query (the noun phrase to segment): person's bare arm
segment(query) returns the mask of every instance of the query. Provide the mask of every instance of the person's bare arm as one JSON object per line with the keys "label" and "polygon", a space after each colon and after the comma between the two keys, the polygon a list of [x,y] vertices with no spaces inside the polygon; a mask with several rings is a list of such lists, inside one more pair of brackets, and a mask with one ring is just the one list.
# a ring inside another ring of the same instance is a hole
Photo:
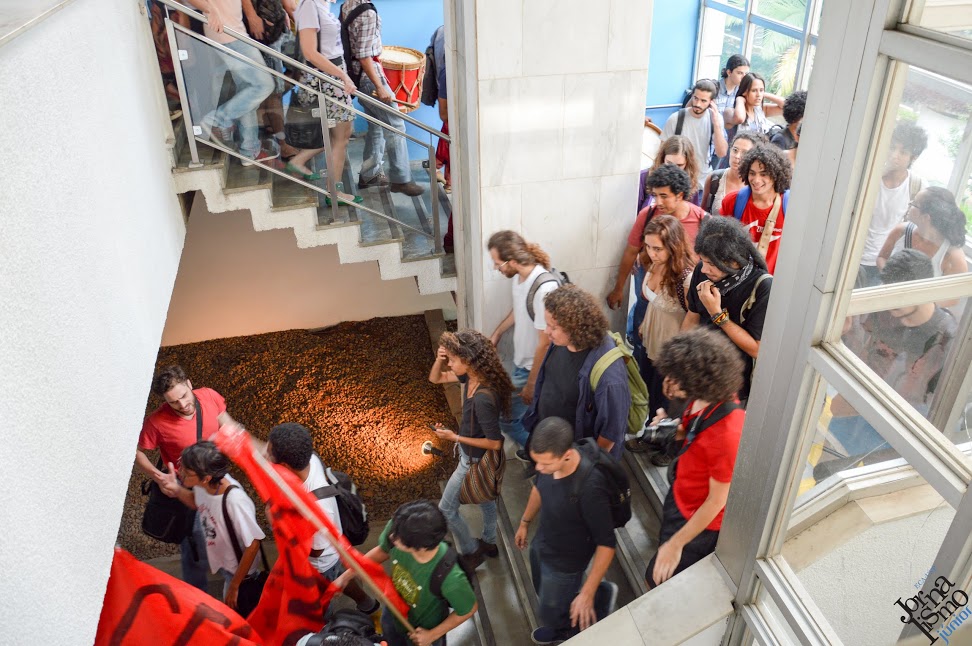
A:
{"label": "person's bare arm", "polygon": [[234,610],[237,606],[237,599],[240,586],[247,575],[260,548],[261,541],[255,538],[248,547],[244,551],[242,555],[235,574],[229,584],[224,602]]}
{"label": "person's bare arm", "polygon": [[726,139],[724,124],[722,117],[714,106],[710,106],[708,109],[712,124],[714,149],[716,156],[722,158],[728,153],[728,143]]}
{"label": "person's bare arm", "polygon": [[724,323],[721,328],[735,345],[752,358],[756,358],[758,354],[760,345],[760,341],[755,339],[743,328],[730,320]]}
{"label": "person's bare arm", "polygon": [[680,329],[682,332],[690,330],[699,325],[701,318],[699,314],[690,310],[686,314],[682,322]]}
{"label": "person's bare arm", "polygon": [[339,67],[331,62],[318,51],[318,31],[313,29],[301,29],[298,34],[301,50],[306,60],[322,72],[338,79],[343,83],[345,92],[352,94],[356,91],[356,88],[348,75]]}
{"label": "person's bare arm", "polygon": [[607,303],[611,309],[616,309],[620,307],[623,300],[624,292],[629,277],[638,255],[640,248],[626,245],[617,276],[615,285],[611,293],[607,297]]}
{"label": "person's bare arm", "polygon": [[725,116],[725,122],[727,126],[734,126],[745,122],[747,117],[746,108],[746,101],[744,96],[736,96],[734,102],[733,108],[729,109],[727,108]]}
{"label": "person's bare arm", "polygon": [[763,109],[765,116],[778,116],[782,115],[785,98],[774,94],[764,93],[763,97],[764,101]]}
{"label": "person's bare arm", "polygon": [[474,603],[472,609],[467,613],[463,615],[459,615],[454,611],[444,620],[434,628],[430,629],[417,628],[409,637],[415,646],[429,646],[437,640],[446,635],[449,631],[465,622],[478,610],[478,603]]}
{"label": "person's bare arm", "polygon": [[374,85],[376,89],[376,98],[382,102],[390,104],[394,98],[391,92],[383,85],[381,76],[373,59],[368,57],[358,59],[364,73],[371,81]]}
{"label": "person's bare arm", "polygon": [[142,449],[137,449],[136,453],[135,464],[137,468],[150,478],[158,482],[162,473],[155,467]]}
{"label": "person's bare arm", "polygon": [[594,610],[594,600],[597,589],[604,577],[615,555],[616,548],[600,545],[596,549],[588,576],[577,595],[570,604],[570,610],[571,626],[585,630],[599,619]]}
{"label": "person's bare arm", "polygon": [[659,547],[654,568],[652,575],[656,583],[662,583],[671,577],[681,559],[683,547],[701,533],[716,517],[725,506],[728,496],[730,483],[709,478],[709,494],[703,503],[682,528],[675,533],[671,538]]}
{"label": "person's bare arm", "polygon": [[883,269],[886,262],[892,253],[896,242],[901,238],[904,233],[906,224],[898,224],[892,229],[884,243],[879,253],[875,263],[878,269]]}
{"label": "person's bare arm", "polygon": [[438,98],[438,110],[440,118],[444,123],[448,123],[448,104],[446,98]]}
{"label": "person's bare arm", "polygon": [[254,39],[262,40],[264,35],[264,23],[257,13],[253,5],[251,0],[241,0],[243,12],[247,19],[247,24],[249,28],[250,34]]}
{"label": "person's bare arm", "polygon": [[192,4],[204,14],[207,19],[209,26],[218,33],[223,32],[223,22],[222,18],[210,0],[191,0]]}
{"label": "person's bare arm", "polygon": [[437,351],[436,358],[429,373],[429,381],[434,384],[440,384],[458,382],[458,377],[451,370],[448,366],[448,359],[444,349],[440,346]]}
{"label": "person's bare arm", "polygon": [[535,519],[539,512],[541,507],[541,498],[538,489],[533,486],[525,509],[523,513],[517,530],[515,534],[514,540],[517,547],[522,550],[527,546],[528,525]]}
{"label": "person's bare arm", "polygon": [[495,329],[490,337],[491,342],[496,346],[497,346],[502,335],[513,326],[515,322],[513,312],[512,310]]}
{"label": "person's bare arm", "polygon": [[192,490],[183,486],[177,477],[174,465],[170,462],[168,465],[168,473],[161,473],[158,480],[160,488],[164,494],[170,497],[177,498],[187,507],[194,510],[197,508]]}

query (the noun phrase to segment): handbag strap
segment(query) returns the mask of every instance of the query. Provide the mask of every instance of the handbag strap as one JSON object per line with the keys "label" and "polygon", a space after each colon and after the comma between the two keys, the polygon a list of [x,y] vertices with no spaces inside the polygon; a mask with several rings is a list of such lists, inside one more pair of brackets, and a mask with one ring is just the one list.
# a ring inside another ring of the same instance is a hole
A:
{"label": "handbag strap", "polygon": [[781,210],[782,204],[781,196],[777,194],[770,212],[767,217],[757,248],[761,255],[765,257],[769,245],[773,238],[773,232],[775,228],[775,223]]}
{"label": "handbag strap", "polygon": [[[222,499],[222,512],[225,525],[238,563],[238,568],[242,558],[242,550],[230,517],[227,510],[227,501],[229,492],[234,489],[239,488],[231,483],[224,492]],[[263,566],[265,571],[269,572],[270,568],[264,550],[263,544],[261,540],[260,545],[260,552]]]}

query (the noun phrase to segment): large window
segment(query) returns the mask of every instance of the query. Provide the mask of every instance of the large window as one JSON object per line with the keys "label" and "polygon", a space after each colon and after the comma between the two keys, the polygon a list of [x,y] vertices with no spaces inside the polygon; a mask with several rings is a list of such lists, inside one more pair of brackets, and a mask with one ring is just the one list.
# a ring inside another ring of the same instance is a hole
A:
{"label": "large window", "polygon": [[751,61],[751,68],[767,79],[767,91],[785,96],[796,89],[806,88],[817,42],[817,28],[822,0],[704,0],[696,78],[719,78],[719,73],[729,56],[742,53]]}
{"label": "large window", "polygon": [[[741,35],[756,70],[771,60],[761,51],[771,30],[779,48],[801,47],[801,60],[815,64],[788,214],[737,467],[717,554],[737,587],[737,615],[727,644],[972,644],[972,371],[972,279],[964,249],[972,155],[972,0],[829,0],[821,18],[814,15],[820,3],[750,1],[743,7],[706,1],[707,16],[744,14],[745,24],[724,19],[717,32]],[[810,25],[820,24],[820,42],[784,31],[796,19],[776,12],[773,27],[762,24],[770,5],[780,10],[803,7]],[[792,74],[796,85],[808,72],[799,69]]]}

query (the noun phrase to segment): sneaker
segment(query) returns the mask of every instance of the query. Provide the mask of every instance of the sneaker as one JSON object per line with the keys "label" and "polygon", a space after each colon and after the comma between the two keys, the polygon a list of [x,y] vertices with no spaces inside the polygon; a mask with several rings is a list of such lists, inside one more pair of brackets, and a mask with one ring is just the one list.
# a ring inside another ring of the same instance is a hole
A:
{"label": "sneaker", "polygon": [[364,180],[359,174],[358,184],[358,188],[363,189],[386,186],[389,186],[389,181],[385,175],[381,173],[379,173],[367,180]]}
{"label": "sneaker", "polygon": [[462,570],[466,573],[467,577],[473,577],[476,569],[484,562],[484,558],[482,554],[478,551],[468,554],[459,554],[457,560]]}
{"label": "sneaker", "polygon": [[626,450],[635,453],[642,453],[657,452],[657,446],[638,437],[638,438],[625,441],[624,446]]}
{"label": "sneaker", "polygon": [[261,163],[270,161],[279,157],[279,152],[269,151],[262,148],[255,157],[243,159],[241,162],[242,166],[250,166],[257,163]]}
{"label": "sneaker", "polygon": [[496,544],[488,543],[478,538],[479,549],[478,547],[477,553],[485,556],[489,558],[496,558],[500,554]]}
{"label": "sneaker", "polygon": [[[619,588],[616,583],[609,581],[604,582],[608,589],[608,597],[606,606],[607,608],[607,615],[611,614],[616,610]],[[605,617],[598,617],[599,621]]]}
{"label": "sneaker", "polygon": [[236,146],[234,140],[236,128],[235,125],[224,127],[215,126],[204,120],[201,125],[203,136],[207,138],[211,141],[219,145],[232,150],[236,150]]}
{"label": "sneaker", "polygon": [[533,462],[525,448],[521,448],[516,450],[515,457],[522,462],[526,464],[532,464]]}
{"label": "sneaker", "polygon": [[389,187],[391,191],[404,194],[408,196],[419,196],[423,194],[425,190],[422,186],[414,182],[407,182],[405,183],[391,183]]}
{"label": "sneaker", "polygon": [[648,461],[653,465],[657,467],[666,467],[670,465],[674,458],[672,456],[662,453],[657,453],[650,456]]}
{"label": "sneaker", "polygon": [[561,644],[568,638],[563,631],[547,626],[541,626],[532,631],[531,638],[534,644],[543,645],[548,645]]}

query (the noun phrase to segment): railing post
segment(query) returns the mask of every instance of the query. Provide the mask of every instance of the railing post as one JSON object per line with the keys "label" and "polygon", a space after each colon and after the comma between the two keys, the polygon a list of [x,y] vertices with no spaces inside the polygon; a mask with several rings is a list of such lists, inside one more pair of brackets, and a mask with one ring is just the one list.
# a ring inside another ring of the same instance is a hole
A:
{"label": "railing post", "polygon": [[328,107],[326,98],[322,92],[317,92],[319,116],[321,120],[326,169],[326,185],[327,191],[330,196],[331,208],[331,223],[337,222],[338,204],[338,192],[336,186],[338,179],[334,178],[332,150],[329,134],[329,128]]}
{"label": "railing post", "polygon": [[165,22],[170,50],[170,54],[173,64],[175,75],[190,153],[191,161],[188,167],[195,168],[202,166],[199,159],[194,127],[183,75],[182,63],[184,51],[188,59],[188,50],[179,50],[173,24],[167,15]]}
{"label": "railing post", "polygon": [[438,184],[436,173],[436,167],[435,148],[431,145],[432,136],[430,133],[430,143],[428,147],[429,162],[430,190],[432,213],[432,221],[434,241],[434,253],[439,254],[444,252],[439,215]]}

